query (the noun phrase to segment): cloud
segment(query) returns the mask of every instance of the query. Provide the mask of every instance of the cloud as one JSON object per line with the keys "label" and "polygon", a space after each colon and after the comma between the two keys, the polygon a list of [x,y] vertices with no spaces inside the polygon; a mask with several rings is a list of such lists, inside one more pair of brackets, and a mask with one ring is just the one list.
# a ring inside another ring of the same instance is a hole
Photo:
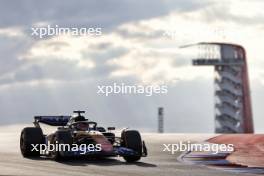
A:
{"label": "cloud", "polygon": [[[212,91],[207,91],[212,89],[213,84],[208,84],[206,80],[197,80],[195,83],[198,88],[194,91],[192,87],[193,81],[182,82],[169,88],[169,94],[164,96],[158,95],[147,97],[143,95],[112,95],[107,97],[96,94],[97,90],[94,81],[78,82],[73,83],[65,82],[49,84],[45,83],[37,83],[33,86],[21,85],[14,86],[7,89],[0,89],[2,97],[0,101],[1,107],[1,123],[20,123],[31,122],[34,115],[63,114],[71,114],[73,109],[83,109],[87,110],[87,118],[97,121],[100,125],[107,126],[115,126],[119,128],[127,127],[139,129],[145,129],[145,131],[150,131],[155,132],[157,124],[157,107],[161,106],[165,106],[165,127],[167,132],[190,132],[191,129],[186,126],[186,123],[191,126],[193,131],[198,132],[205,132],[212,131],[213,117],[211,116],[213,109],[212,99],[211,97]],[[95,81],[98,85],[103,84],[109,85],[119,80],[112,80],[107,81],[103,80]],[[208,106],[208,111],[203,111],[200,106],[196,106],[198,102],[204,106]],[[205,96],[203,103],[197,98],[201,95]],[[193,95],[191,100],[185,99],[189,94]],[[16,110],[10,110],[10,107],[16,107]],[[129,81],[128,79],[125,81],[133,83],[133,80]],[[199,114],[200,119],[196,116]],[[189,110],[192,106],[192,111]]]}
{"label": "cloud", "polygon": [[192,0],[188,2],[184,2],[179,0],[175,1],[176,0],[157,1],[145,0],[138,2],[132,0],[114,1],[103,0],[99,2],[95,0],[90,1],[80,0],[76,2],[67,0],[62,3],[60,0],[50,0],[43,2],[37,2],[33,0],[26,0],[22,2],[17,0],[15,1],[1,2],[0,6],[1,18],[0,27],[11,26],[30,26],[33,24],[40,22],[47,22],[64,26],[70,24],[78,26],[93,25],[98,25],[104,28],[110,28],[127,22],[136,21],[143,19],[147,19],[164,15],[173,10],[193,10],[197,8],[202,8],[205,3],[200,3],[196,0]]}

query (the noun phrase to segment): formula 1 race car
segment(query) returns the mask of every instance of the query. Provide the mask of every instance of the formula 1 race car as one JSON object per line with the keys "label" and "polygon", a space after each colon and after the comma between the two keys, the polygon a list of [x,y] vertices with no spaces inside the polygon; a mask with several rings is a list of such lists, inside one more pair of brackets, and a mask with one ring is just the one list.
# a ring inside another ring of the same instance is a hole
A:
{"label": "formula 1 race car", "polygon": [[[141,140],[141,136],[139,132],[135,130],[130,130],[126,129],[122,130],[120,137],[116,137],[116,134],[114,133],[115,127],[108,127],[107,131],[104,127],[98,127],[96,122],[90,121],[82,115],[86,111],[74,111],[74,116],[34,116],[35,121],[33,123],[35,127],[27,127],[22,130],[20,138],[20,148],[21,152],[24,157],[35,157],[46,156],[58,160],[68,157],[81,156],[89,157],[87,156],[100,157],[110,157],[121,156],[128,162],[135,162],[139,160],[143,157],[147,156],[147,149],[144,141]],[[44,135],[39,123],[42,123],[53,126],[59,126],[55,132],[48,135]]]}

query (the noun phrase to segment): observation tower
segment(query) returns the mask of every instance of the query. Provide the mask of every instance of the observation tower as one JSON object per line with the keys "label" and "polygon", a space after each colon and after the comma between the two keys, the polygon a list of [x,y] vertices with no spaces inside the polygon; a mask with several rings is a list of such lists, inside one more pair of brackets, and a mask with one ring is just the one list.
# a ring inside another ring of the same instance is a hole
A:
{"label": "observation tower", "polygon": [[215,76],[214,82],[215,86],[215,133],[254,133],[253,121],[251,103],[250,91],[247,64],[246,51],[242,46],[234,44],[224,43],[199,43],[194,46],[198,46],[199,55],[198,58],[193,60],[192,63],[195,66],[214,66]]}

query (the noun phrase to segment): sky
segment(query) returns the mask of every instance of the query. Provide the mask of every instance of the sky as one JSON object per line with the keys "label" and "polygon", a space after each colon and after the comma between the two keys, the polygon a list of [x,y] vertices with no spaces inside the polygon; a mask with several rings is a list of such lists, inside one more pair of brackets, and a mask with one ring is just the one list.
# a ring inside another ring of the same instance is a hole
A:
{"label": "sky", "polygon": [[[59,0],[35,1],[31,0],[13,0],[9,1],[0,1],[0,119],[1,125],[33,122],[33,115],[53,115],[70,114],[76,109],[86,110],[88,118],[106,126],[129,127],[151,132],[157,130],[157,107],[164,107],[165,127],[165,132],[196,133],[210,133],[214,131],[214,106],[213,67],[195,67],[191,65],[192,53],[187,53],[179,48],[183,45],[200,42],[228,42],[243,45],[247,51],[254,121],[256,132],[264,132],[264,110],[262,106],[264,98],[264,56],[263,52],[264,30],[264,2],[260,0],[225,0],[221,1],[213,0],[143,0],[139,1],[127,0],[106,0],[96,1],[76,0],[78,1]],[[145,95],[111,95],[106,97],[97,93],[97,85],[111,85],[116,82],[131,85],[149,85],[156,84],[168,86],[168,93],[146,97]],[[41,39],[31,36],[31,28],[47,25],[65,27],[98,27],[102,29],[102,36],[81,36],[63,35],[47,37]]]}

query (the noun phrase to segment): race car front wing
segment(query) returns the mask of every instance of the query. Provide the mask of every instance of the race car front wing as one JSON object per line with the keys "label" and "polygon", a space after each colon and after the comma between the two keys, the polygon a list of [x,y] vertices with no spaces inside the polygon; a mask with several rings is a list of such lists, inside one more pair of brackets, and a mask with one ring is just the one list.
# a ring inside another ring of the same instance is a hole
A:
{"label": "race car front wing", "polygon": [[113,147],[113,151],[109,152],[101,151],[88,151],[90,150],[83,151],[85,150],[71,151],[61,152],[59,153],[63,156],[69,157],[74,156],[103,156],[107,157],[116,156],[137,156],[146,157],[147,155],[147,151],[144,141],[143,143],[143,149],[141,154],[134,150],[129,148],[118,146]]}

